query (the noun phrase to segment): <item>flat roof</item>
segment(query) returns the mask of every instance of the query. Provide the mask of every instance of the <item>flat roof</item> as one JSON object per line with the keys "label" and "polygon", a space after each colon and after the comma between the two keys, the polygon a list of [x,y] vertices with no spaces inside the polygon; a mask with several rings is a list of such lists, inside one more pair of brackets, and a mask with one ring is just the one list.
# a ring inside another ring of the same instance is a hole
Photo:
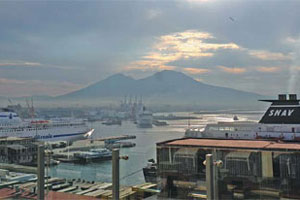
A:
{"label": "flat roof", "polygon": [[199,147],[220,148],[251,149],[277,150],[293,150],[300,151],[300,143],[282,142],[273,141],[253,140],[242,140],[222,139],[218,139],[196,138],[180,138],[182,139],[177,139],[169,141],[162,142],[157,144],[159,146],[180,146]]}

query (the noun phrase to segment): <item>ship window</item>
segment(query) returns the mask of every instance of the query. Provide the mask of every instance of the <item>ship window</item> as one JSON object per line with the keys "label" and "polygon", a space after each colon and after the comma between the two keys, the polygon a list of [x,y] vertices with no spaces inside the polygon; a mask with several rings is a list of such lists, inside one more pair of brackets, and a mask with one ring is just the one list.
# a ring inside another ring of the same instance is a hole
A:
{"label": "ship window", "polygon": [[218,127],[209,127],[209,130],[213,131],[217,131],[218,129]]}
{"label": "ship window", "polygon": [[295,132],[295,128],[293,126],[292,128],[292,132],[294,133]]}

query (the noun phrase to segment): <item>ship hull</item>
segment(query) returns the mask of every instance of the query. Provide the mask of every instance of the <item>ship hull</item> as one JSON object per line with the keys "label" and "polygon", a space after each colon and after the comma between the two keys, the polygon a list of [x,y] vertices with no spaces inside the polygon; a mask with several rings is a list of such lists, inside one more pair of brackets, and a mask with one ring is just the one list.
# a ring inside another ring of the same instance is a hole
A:
{"label": "ship hull", "polygon": [[52,128],[54,129],[37,130],[39,129],[33,130],[26,130],[18,132],[8,132],[5,134],[1,134],[0,136],[7,137],[30,137],[40,141],[72,141],[79,140],[87,138],[88,134],[90,136],[92,135],[91,130],[92,129],[72,128],[56,128],[58,129]]}
{"label": "ship hull", "polygon": [[145,182],[156,183],[157,183],[157,169],[151,168],[143,168],[143,172],[145,180]]}
{"label": "ship hull", "polygon": [[[282,125],[274,124],[267,124],[269,125],[259,123],[255,124],[250,124],[243,127],[241,126],[234,126],[234,124],[230,124],[226,124],[214,125],[214,129],[222,129],[218,130],[211,131],[207,128],[204,131],[200,130],[187,129],[185,133],[185,137],[190,138],[206,138],[229,139],[234,139],[257,140],[272,140],[293,141],[299,141],[300,135],[300,124],[280,124]],[[235,130],[226,130],[225,131],[226,127],[235,127]],[[213,125],[208,125],[207,127],[211,127]],[[250,130],[244,130],[248,128]]]}

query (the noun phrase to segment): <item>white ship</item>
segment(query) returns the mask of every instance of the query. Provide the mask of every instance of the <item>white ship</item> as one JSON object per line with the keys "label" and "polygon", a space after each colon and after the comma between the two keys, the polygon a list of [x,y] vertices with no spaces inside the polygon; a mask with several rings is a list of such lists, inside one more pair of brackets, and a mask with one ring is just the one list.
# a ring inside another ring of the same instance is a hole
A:
{"label": "white ship", "polygon": [[300,107],[299,100],[295,94],[290,94],[288,100],[286,94],[280,94],[277,100],[262,100],[260,101],[270,102],[272,103],[264,115],[259,122],[245,121],[224,122],[220,122],[216,124],[208,124],[203,130],[190,128],[186,130],[185,137],[196,138],[206,138],[249,139],[279,140],[288,141],[300,141]]}
{"label": "white ship", "polygon": [[148,111],[144,106],[141,111],[138,113],[137,120],[137,126],[141,128],[150,128],[152,127],[153,117],[152,112]]}
{"label": "white ship", "polygon": [[8,109],[2,109],[2,112],[0,112],[0,137],[31,137],[39,140],[56,141],[54,140],[68,141],[72,141],[86,138],[92,135],[94,129],[90,129],[87,125],[85,120],[78,120],[67,118],[58,118],[50,120],[30,119],[26,120],[22,120],[18,115],[18,114]]}

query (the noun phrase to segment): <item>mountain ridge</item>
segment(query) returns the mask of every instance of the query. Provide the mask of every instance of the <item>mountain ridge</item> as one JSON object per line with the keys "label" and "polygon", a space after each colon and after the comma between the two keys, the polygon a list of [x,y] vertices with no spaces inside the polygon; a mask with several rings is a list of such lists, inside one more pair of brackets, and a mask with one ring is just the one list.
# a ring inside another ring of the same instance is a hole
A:
{"label": "mountain ridge", "polygon": [[240,106],[250,104],[259,99],[265,97],[255,93],[247,92],[230,88],[210,85],[202,82],[197,81],[191,77],[181,72],[169,70],[164,70],[147,77],[140,79],[134,79],[123,74],[115,74],[103,80],[99,81],[85,88],[57,97],[59,99],[82,99],[95,98],[99,99],[104,98],[112,98],[110,99],[122,98],[126,95],[131,95],[142,96],[151,102],[164,103],[189,104],[212,105],[238,105]]}

